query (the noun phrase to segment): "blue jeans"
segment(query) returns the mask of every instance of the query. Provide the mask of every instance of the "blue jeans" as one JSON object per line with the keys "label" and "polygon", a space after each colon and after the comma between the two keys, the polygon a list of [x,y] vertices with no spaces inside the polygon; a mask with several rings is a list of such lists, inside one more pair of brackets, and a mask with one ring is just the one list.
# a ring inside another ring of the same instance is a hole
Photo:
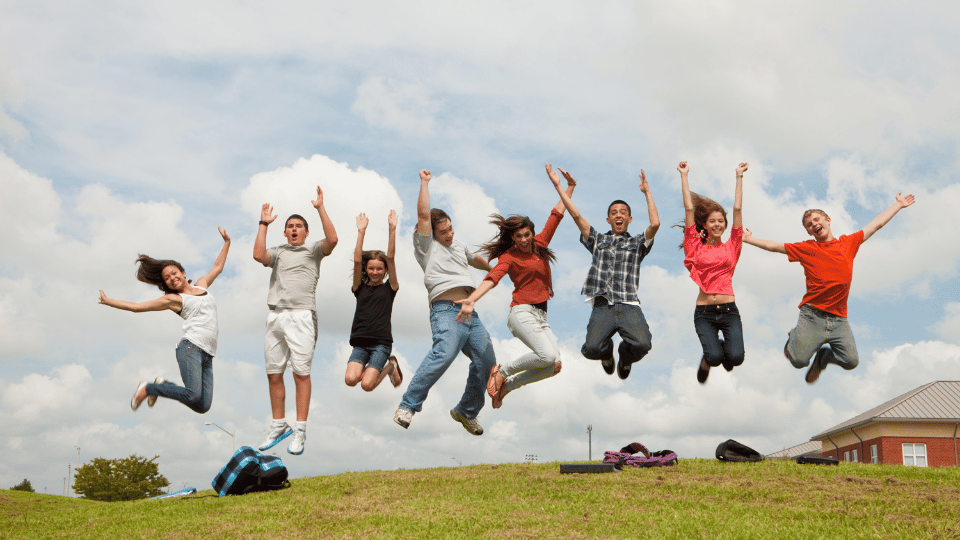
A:
{"label": "blue jeans", "polygon": [[790,331],[786,347],[788,358],[794,367],[801,369],[809,366],[812,356],[824,345],[830,345],[823,358],[823,368],[829,363],[836,364],[846,370],[854,369],[859,363],[858,353],[852,331],[846,318],[823,311],[805,303],[800,309],[797,327]]}
{"label": "blue jeans", "polygon": [[158,396],[176,400],[182,403],[197,413],[206,413],[211,407],[213,392],[213,380],[212,363],[213,357],[188,340],[182,339],[176,349],[176,355],[184,387],[168,381],[161,384],[150,383],[146,385],[146,392],[148,396]]}
{"label": "blue jeans", "polygon": [[613,359],[613,346],[612,337],[614,333],[619,333],[622,339],[618,349],[621,362],[631,364],[640,360],[652,349],[652,338],[649,327],[639,306],[620,303],[610,305],[605,298],[596,297],[593,309],[588,325],[586,340],[581,350],[583,357],[593,360]]}
{"label": "blue jeans", "polygon": [[[742,364],[745,356],[742,325],[738,309],[734,302],[715,305],[700,305],[696,306],[694,317],[694,324],[703,349],[703,353],[706,364],[712,367],[723,365],[728,371]],[[719,340],[718,333],[723,333],[723,340]]]}
{"label": "blue jeans", "polygon": [[522,304],[511,307],[507,323],[511,333],[533,351],[523,355],[511,362],[501,365],[501,374],[506,378],[505,383],[507,389],[511,391],[525,385],[554,376],[555,364],[560,358],[558,342],[547,320],[546,312],[531,305]]}
{"label": "blue jeans", "polygon": [[461,351],[471,360],[466,386],[460,401],[455,408],[461,415],[469,419],[476,418],[485,402],[486,383],[490,372],[496,361],[494,350],[489,335],[475,311],[469,322],[457,323],[456,316],[460,310],[459,306],[450,301],[436,301],[431,305],[430,320],[433,339],[433,346],[418,368],[408,385],[399,407],[415,412],[420,412],[429,391],[449,367]]}

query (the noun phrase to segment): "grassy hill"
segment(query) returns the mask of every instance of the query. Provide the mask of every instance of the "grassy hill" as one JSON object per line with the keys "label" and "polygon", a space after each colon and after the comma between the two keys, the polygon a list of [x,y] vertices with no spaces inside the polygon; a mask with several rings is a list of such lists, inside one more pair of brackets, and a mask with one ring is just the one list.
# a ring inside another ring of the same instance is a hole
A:
{"label": "grassy hill", "polygon": [[923,468],[861,464],[843,464],[829,467],[770,461],[754,464],[730,464],[692,458],[670,468],[626,470],[612,474],[560,475],[558,463],[489,465],[436,469],[362,472],[292,480],[290,490],[221,498],[214,496],[190,499],[107,503],[14,491],[0,491],[0,538],[476,538],[533,539],[537,538],[818,539],[822,538],[919,539],[960,539],[960,468]]}

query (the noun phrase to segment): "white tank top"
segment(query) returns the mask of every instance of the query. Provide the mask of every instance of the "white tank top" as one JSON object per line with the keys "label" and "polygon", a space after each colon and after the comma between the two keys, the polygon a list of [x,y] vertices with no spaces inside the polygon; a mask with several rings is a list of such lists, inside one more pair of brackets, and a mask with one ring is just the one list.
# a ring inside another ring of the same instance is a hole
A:
{"label": "white tank top", "polygon": [[184,319],[182,339],[187,339],[212,356],[216,354],[218,331],[217,306],[215,298],[205,289],[197,287],[207,293],[200,296],[181,294],[183,307],[179,315]]}

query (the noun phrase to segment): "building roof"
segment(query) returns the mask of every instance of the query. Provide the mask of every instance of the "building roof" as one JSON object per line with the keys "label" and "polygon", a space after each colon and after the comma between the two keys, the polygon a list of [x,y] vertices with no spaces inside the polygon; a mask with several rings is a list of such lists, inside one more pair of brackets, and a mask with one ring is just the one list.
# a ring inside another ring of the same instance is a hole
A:
{"label": "building roof", "polygon": [[765,458],[770,459],[792,459],[799,456],[814,455],[819,455],[822,451],[822,445],[820,440],[811,440],[777,452],[766,455]]}
{"label": "building roof", "polygon": [[960,422],[960,381],[936,381],[919,387],[814,436],[811,440],[823,439],[831,435],[875,421],[920,422],[942,421],[947,422]]}

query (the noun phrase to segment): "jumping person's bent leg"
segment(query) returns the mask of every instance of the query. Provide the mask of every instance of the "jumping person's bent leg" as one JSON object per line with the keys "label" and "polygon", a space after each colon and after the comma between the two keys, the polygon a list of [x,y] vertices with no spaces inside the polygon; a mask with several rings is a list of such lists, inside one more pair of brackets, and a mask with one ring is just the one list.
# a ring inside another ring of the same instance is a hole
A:
{"label": "jumping person's bent leg", "polygon": [[203,375],[204,358],[208,359],[208,365],[212,365],[212,357],[190,341],[183,339],[177,346],[176,355],[184,387],[168,381],[161,384],[149,383],[146,387],[147,396],[153,395],[176,400],[198,413],[203,413],[209,410],[210,402],[212,398],[212,366],[210,369],[210,398],[204,395],[204,386]]}
{"label": "jumping person's bent leg", "polygon": [[723,361],[724,367],[730,370],[734,367],[742,365],[745,358],[745,351],[743,341],[743,336],[742,323],[739,312],[735,304],[731,302],[732,303],[720,305],[721,311],[718,320],[719,324],[719,328],[724,337],[723,344]]}
{"label": "jumping person's bent leg", "polygon": [[369,348],[370,352],[369,360],[363,372],[361,386],[364,391],[369,392],[373,391],[388,375],[392,367],[386,368],[392,347],[388,345],[376,345]]}
{"label": "jumping person's bent leg", "polygon": [[704,360],[708,366],[713,367],[720,366],[724,358],[724,350],[719,338],[719,325],[717,320],[714,306],[702,305],[698,305],[695,309],[694,321],[695,329],[702,347]]}
{"label": "jumping person's bent leg", "polygon": [[596,297],[588,324],[586,339],[581,349],[582,356],[591,360],[604,360],[613,358],[613,344],[612,337],[616,330],[614,307],[601,297]]}
{"label": "jumping person's bent leg", "polygon": [[619,361],[631,364],[640,361],[652,348],[652,336],[640,306],[620,303],[614,306],[615,324],[623,341],[619,345],[618,349],[620,357]]}
{"label": "jumping person's bent leg", "polygon": [[501,373],[506,379],[505,385],[509,392],[522,386],[554,376],[556,369],[556,365],[559,360],[559,349],[557,341],[547,320],[545,312],[530,305],[518,305],[512,307],[508,319],[508,327],[514,335],[533,351],[501,366]]}
{"label": "jumping person's bent leg", "polygon": [[820,315],[821,311],[805,303],[800,309],[797,326],[789,332],[788,340],[785,346],[785,352],[788,359],[795,368],[800,369],[806,368],[810,363],[813,356],[817,351],[827,340],[826,319]]}
{"label": "jumping person's bent leg", "polygon": [[846,318],[841,317],[838,317],[827,320],[828,333],[827,342],[830,346],[830,350],[825,353],[823,360],[824,366],[828,363],[836,364],[846,370],[850,370],[856,368],[859,363],[858,353],[852,331]]}
{"label": "jumping person's bent leg", "polygon": [[437,301],[432,304],[430,318],[433,341],[432,348],[424,359],[411,379],[401,401],[400,408],[415,412],[420,412],[423,404],[431,388],[439,379],[458,355],[469,335],[467,326],[456,323],[456,316],[460,308],[448,301]]}
{"label": "jumping person's bent leg", "polygon": [[468,327],[468,336],[461,350],[471,361],[464,392],[459,403],[455,409],[466,418],[473,419],[477,417],[485,402],[486,383],[491,370],[496,363],[496,358],[490,337],[480,319],[478,313],[474,312],[470,321],[462,325]]}

